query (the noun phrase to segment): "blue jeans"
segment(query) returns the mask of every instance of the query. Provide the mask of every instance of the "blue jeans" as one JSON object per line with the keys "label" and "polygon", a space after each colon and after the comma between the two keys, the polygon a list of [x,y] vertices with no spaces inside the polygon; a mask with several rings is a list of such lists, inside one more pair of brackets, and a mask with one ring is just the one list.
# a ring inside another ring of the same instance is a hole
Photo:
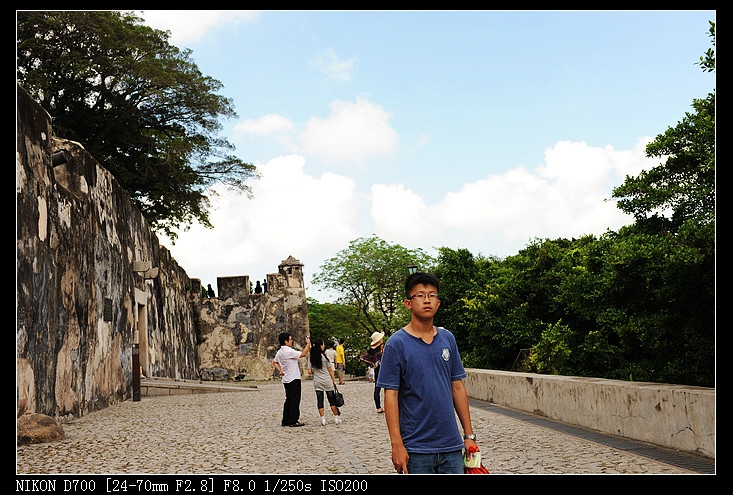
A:
{"label": "blue jeans", "polygon": [[463,453],[462,449],[457,451],[434,454],[427,454],[409,453],[409,457],[407,469],[408,474],[464,474]]}

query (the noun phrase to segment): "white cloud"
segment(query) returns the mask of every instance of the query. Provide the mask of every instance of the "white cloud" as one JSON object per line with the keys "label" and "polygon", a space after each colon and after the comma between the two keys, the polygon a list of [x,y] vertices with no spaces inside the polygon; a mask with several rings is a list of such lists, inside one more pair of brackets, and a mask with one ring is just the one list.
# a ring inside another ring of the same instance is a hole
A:
{"label": "white cloud", "polygon": [[281,156],[257,166],[263,177],[251,184],[255,199],[226,192],[215,202],[210,218],[216,229],[210,230],[195,224],[170,250],[190,276],[215,285],[217,277],[248,275],[254,280],[276,271],[279,263],[291,255],[303,262],[309,296],[324,301],[331,299],[310,285],[310,279],[325,261],[348,247],[350,241],[374,234],[391,243],[397,243],[409,249],[422,248],[429,252],[436,247],[464,248],[475,254],[506,256],[515,254],[535,238],[571,238],[589,234],[600,235],[609,229],[615,230],[632,222],[632,218],[619,210],[610,199],[612,187],[621,183],[625,174],[635,175],[657,163],[645,158],[642,140],[635,149],[619,151],[563,141],[546,150],[544,163],[531,170],[519,167],[466,184],[458,191],[449,191],[436,202],[431,202],[400,184],[373,184],[369,187],[369,214],[365,221],[358,213],[363,210],[357,186],[351,179],[330,172],[316,178],[305,172],[305,158],[298,155]]}
{"label": "white cloud", "polygon": [[306,153],[314,156],[328,163],[337,163],[342,165],[355,163],[364,164],[373,156],[388,156],[396,152],[398,145],[398,135],[388,122],[392,115],[379,106],[357,97],[356,102],[335,101],[330,104],[331,114],[327,119],[311,118],[299,137]]}
{"label": "white cloud", "polygon": [[306,161],[301,156],[291,155],[270,160],[266,165],[257,165],[263,177],[253,189],[257,203],[256,215],[248,215],[247,221],[252,239],[256,240],[262,256],[287,246],[300,257],[320,252],[324,246],[331,246],[349,240],[353,233],[355,184],[349,179],[332,173],[324,174],[319,180],[302,172]]}
{"label": "white cloud", "polygon": [[251,22],[259,20],[259,12],[253,11],[231,10],[146,10],[140,12],[140,16],[144,19],[146,24],[154,28],[171,32],[170,43],[176,45],[200,41],[202,37],[211,30],[226,24],[238,24],[244,22]]}
{"label": "white cloud", "polygon": [[256,120],[252,119],[246,119],[236,124],[234,128],[235,136],[246,134],[257,136],[268,136],[284,134],[293,131],[293,124],[288,118],[275,114],[268,114]]}
{"label": "white cloud", "polygon": [[254,197],[251,201],[244,195],[224,192],[214,201],[210,219],[215,228],[211,230],[196,224],[187,232],[182,233],[174,246],[164,237],[163,244],[168,246],[176,260],[192,278],[200,278],[204,284],[211,283],[215,288],[217,277],[249,275],[252,280],[264,278],[267,273],[276,273],[278,264],[291,255],[303,262],[308,281],[323,262],[345,247],[353,239],[359,236],[355,227],[356,202],[355,197],[355,184],[350,179],[331,173],[315,178],[304,173],[304,160],[301,156],[289,155],[273,159],[264,164],[255,163],[262,176],[251,184]]}
{"label": "white cloud", "polygon": [[335,79],[345,81],[351,80],[351,75],[356,63],[354,59],[345,61],[339,60],[333,48],[325,51],[314,56],[310,61],[310,65],[316,68],[327,75],[328,79]]}
{"label": "white cloud", "polygon": [[372,199],[371,213],[377,234],[386,240],[391,239],[400,239],[400,243],[406,246],[417,247],[414,243],[421,243],[428,232],[432,235],[438,235],[442,227],[434,225],[433,216],[435,208],[428,206],[420,196],[410,190],[406,190],[403,184],[393,185],[374,184],[371,189]]}
{"label": "white cloud", "polygon": [[594,148],[584,143],[560,142],[545,151],[545,162],[532,171],[519,167],[466,184],[457,192],[447,192],[441,200],[432,204],[400,185],[373,185],[371,211],[378,236],[409,248],[421,247],[425,249],[443,246],[454,248],[464,247],[472,252],[502,256],[514,254],[523,248],[534,238],[571,238],[589,234],[600,235],[609,229],[614,230],[632,223],[633,219],[618,209],[611,197],[613,187],[621,184],[625,175],[636,175],[657,163],[644,157],[644,139],[634,150],[617,152],[612,147]]}
{"label": "white cloud", "polygon": [[256,119],[246,119],[236,124],[233,130],[233,139],[236,140],[244,136],[249,136],[253,138],[264,138],[274,140],[288,152],[297,153],[298,149],[294,136],[295,128],[291,120],[278,114],[269,114]]}

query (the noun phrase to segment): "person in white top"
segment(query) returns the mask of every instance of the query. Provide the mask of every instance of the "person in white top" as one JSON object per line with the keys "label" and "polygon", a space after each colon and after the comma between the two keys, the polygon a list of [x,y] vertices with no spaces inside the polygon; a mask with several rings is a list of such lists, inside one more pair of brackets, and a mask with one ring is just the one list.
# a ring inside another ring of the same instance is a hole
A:
{"label": "person in white top", "polygon": [[298,427],[305,425],[299,421],[300,413],[301,391],[301,377],[300,368],[298,360],[309,355],[311,345],[309,337],[306,336],[306,345],[301,352],[293,349],[293,337],[288,333],[284,332],[279,335],[280,348],[277,352],[273,360],[273,364],[277,371],[280,373],[285,390],[286,397],[283,408],[282,421],[282,426],[293,427]]}
{"label": "person in white top", "polygon": [[334,371],[336,371],[336,365],[335,367],[337,353],[335,349],[335,345],[331,340],[327,345],[325,351],[325,355],[333,366]]}

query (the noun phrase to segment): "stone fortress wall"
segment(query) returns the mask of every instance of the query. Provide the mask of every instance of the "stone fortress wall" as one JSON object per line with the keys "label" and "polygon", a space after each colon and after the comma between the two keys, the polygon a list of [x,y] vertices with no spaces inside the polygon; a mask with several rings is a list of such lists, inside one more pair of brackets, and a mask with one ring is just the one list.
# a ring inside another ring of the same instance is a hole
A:
{"label": "stone fortress wall", "polygon": [[133,369],[133,356],[136,352],[143,375],[183,379],[218,379],[242,376],[264,379],[272,376],[271,360],[278,348],[277,333],[288,331],[301,343],[309,331],[302,265],[291,255],[280,264],[277,273],[268,274],[268,293],[249,294],[249,276],[218,278],[218,298],[201,298],[200,281],[189,278],[157,237],[115,178],[78,143],[53,137],[51,118],[19,85],[16,110],[16,403],[18,416],[27,411],[54,416],[80,416],[130,398],[139,372]]}

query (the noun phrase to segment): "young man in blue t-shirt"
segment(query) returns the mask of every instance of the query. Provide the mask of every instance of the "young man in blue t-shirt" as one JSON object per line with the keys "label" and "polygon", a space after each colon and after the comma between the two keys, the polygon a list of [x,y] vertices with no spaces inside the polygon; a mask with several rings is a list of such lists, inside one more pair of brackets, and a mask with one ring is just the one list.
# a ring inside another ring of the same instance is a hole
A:
{"label": "young man in blue t-shirt", "polygon": [[[444,328],[436,328],[432,322],[440,305],[438,278],[430,274],[418,272],[409,276],[405,284],[406,299],[404,304],[411,312],[411,320],[408,325],[394,333],[386,342],[376,386],[383,388],[386,420],[392,447],[392,461],[397,473],[464,473],[463,450],[475,445],[467,394],[463,381],[466,376],[453,334]],[[460,433],[455,418],[456,413],[464,433]]]}

